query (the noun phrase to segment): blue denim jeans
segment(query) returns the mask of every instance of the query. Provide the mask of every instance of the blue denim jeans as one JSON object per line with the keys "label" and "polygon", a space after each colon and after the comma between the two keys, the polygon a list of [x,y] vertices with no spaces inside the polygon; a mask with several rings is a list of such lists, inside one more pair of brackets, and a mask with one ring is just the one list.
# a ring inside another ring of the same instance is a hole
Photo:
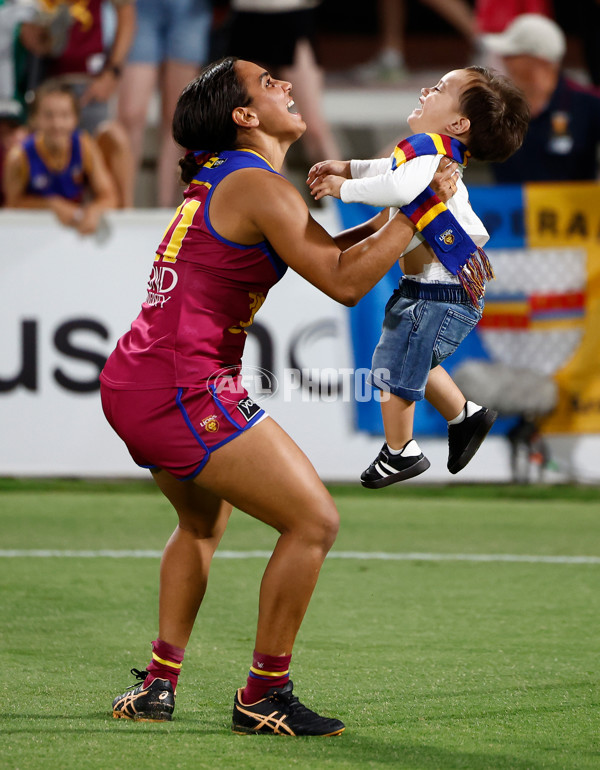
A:
{"label": "blue denim jeans", "polygon": [[212,3],[207,0],[136,0],[137,16],[137,25],[136,34],[127,59],[132,63],[147,63],[157,65],[169,60],[200,66],[208,61],[210,32],[212,19]]}
{"label": "blue denim jeans", "polygon": [[403,277],[386,306],[382,334],[373,355],[370,383],[381,390],[388,391],[409,401],[423,400],[430,369],[436,366],[453,353],[482,317],[483,300],[478,308],[474,307],[464,289],[459,284],[421,283]]}

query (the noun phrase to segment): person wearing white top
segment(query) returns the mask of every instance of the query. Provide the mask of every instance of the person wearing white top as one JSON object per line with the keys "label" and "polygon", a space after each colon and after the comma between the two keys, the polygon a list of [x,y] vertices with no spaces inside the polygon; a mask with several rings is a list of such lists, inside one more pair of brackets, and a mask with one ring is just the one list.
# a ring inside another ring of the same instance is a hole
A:
{"label": "person wearing white top", "polygon": [[[360,477],[364,487],[378,488],[419,475],[431,465],[412,436],[415,401],[425,398],[448,420],[449,440],[448,470],[456,474],[470,461],[494,423],[496,412],[468,401],[440,363],[455,351],[482,316],[483,298],[476,306],[453,272],[443,265],[422,235],[418,232],[398,259],[405,276],[387,304],[381,338],[374,353],[370,382],[382,391],[381,405],[386,441],[376,458]],[[520,148],[529,123],[529,108],[522,92],[504,76],[482,67],[470,67],[446,73],[434,88],[422,88],[418,106],[410,114],[407,122],[413,134],[442,135],[456,141],[476,159],[502,162]],[[425,191],[443,156],[434,154],[418,156],[396,165],[387,158],[372,160],[324,161],[311,167],[307,182],[316,201],[329,194],[346,202],[360,202],[393,209],[404,207]],[[456,169],[455,194],[446,204],[450,213],[474,243],[474,248],[483,246],[490,236],[472,209],[462,177],[463,167]]]}

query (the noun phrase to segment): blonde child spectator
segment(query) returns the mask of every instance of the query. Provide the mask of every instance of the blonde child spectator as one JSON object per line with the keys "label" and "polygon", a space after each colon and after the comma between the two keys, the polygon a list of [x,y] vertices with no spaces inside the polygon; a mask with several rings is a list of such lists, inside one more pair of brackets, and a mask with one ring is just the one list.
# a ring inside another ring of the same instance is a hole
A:
{"label": "blonde child spectator", "polygon": [[53,211],[63,225],[75,228],[80,234],[90,234],[97,231],[105,210],[116,207],[117,199],[115,187],[95,140],[87,133],[78,129],[78,106],[75,97],[66,86],[47,82],[37,91],[30,116],[32,131],[23,142],[9,151],[5,164],[3,182],[6,206],[11,208],[42,209]]}
{"label": "blonde child spectator", "polygon": [[136,22],[136,4],[134,0],[28,0],[35,8],[35,14],[20,26],[19,43],[29,55],[28,64],[19,83],[19,90],[25,99],[46,81],[58,82],[69,87],[77,100],[79,109],[79,126],[95,138],[116,186],[120,207],[131,208],[134,202],[134,165],[128,135],[124,128],[112,115],[112,105],[121,81],[121,76],[135,32]]}

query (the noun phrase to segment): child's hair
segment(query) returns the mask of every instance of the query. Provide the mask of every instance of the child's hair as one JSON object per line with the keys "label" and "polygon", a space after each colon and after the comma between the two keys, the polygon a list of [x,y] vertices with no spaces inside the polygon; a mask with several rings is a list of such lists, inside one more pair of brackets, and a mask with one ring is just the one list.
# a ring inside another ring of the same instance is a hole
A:
{"label": "child's hair", "polygon": [[[198,76],[185,87],[178,100],[172,122],[173,139],[186,150],[195,151],[202,150],[214,153],[235,148],[237,140],[237,127],[232,118],[232,112],[236,107],[249,105],[250,100],[244,85],[238,78],[235,68],[236,57],[230,56],[207,65]],[[193,155],[188,154],[179,161],[182,181],[189,183],[197,173],[198,165]]]}
{"label": "child's hair", "polygon": [[479,66],[470,66],[464,69],[472,74],[472,79],[460,96],[460,110],[470,121],[468,148],[473,158],[484,161],[499,162],[504,161],[520,148],[526,134],[530,118],[530,110],[523,92],[508,78],[488,68]]}
{"label": "child's hair", "polygon": [[79,122],[80,110],[78,101],[72,89],[65,83],[55,80],[50,79],[41,84],[35,91],[33,98],[29,105],[28,114],[30,118],[34,117],[38,111],[42,99],[47,95],[56,93],[64,95],[70,98],[76,115]]}

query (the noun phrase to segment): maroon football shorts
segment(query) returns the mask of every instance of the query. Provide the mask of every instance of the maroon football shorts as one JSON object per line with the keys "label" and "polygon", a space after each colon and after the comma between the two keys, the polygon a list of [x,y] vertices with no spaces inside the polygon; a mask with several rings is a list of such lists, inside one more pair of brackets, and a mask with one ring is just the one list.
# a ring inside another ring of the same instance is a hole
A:
{"label": "maroon football shorts", "polygon": [[200,472],[208,460],[211,452],[232,440],[266,416],[265,411],[250,398],[238,376],[223,388],[209,382],[197,388],[180,388],[148,390],[116,390],[101,384],[102,405],[107,420],[126,445],[133,459],[138,465],[152,470],[165,469],[181,480],[191,479]]}

